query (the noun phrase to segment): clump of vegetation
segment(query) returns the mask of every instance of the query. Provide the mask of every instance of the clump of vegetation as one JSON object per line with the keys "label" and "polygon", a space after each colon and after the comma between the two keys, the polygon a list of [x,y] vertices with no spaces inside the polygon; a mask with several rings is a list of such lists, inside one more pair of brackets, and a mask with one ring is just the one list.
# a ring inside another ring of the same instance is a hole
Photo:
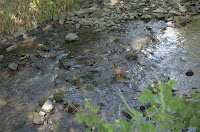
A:
{"label": "clump of vegetation", "polygon": [[[90,103],[89,104],[90,99],[86,99],[86,103],[85,108],[89,109],[89,113],[77,114],[76,117],[79,123],[85,122],[88,127],[87,132],[94,131],[96,128],[100,132],[111,132],[115,131],[124,132],[131,132],[134,130],[138,130],[142,132],[144,131],[155,132],[157,131],[157,129],[165,131],[170,130],[177,132],[181,132],[183,130],[187,130],[190,126],[194,127],[198,131],[200,131],[200,94],[198,93],[191,94],[192,99],[188,101],[182,97],[177,94],[174,97],[172,94],[172,90],[176,82],[170,79],[167,83],[162,82],[158,80],[158,84],[154,84],[154,89],[156,94],[153,94],[151,90],[147,89],[143,91],[143,93],[139,98],[139,102],[143,103],[145,107],[145,118],[143,114],[131,108],[130,107],[121,92],[119,91],[119,95],[125,104],[128,110],[128,114],[131,116],[131,120],[128,120],[122,117],[113,124],[105,121],[101,121],[101,117],[97,113],[99,109],[98,107],[92,107]],[[150,107],[148,109],[145,105],[145,101],[150,103]]]}
{"label": "clump of vegetation", "polygon": [[57,17],[59,13],[64,12],[67,8],[68,12],[73,5],[74,4],[74,0],[3,0],[1,1],[0,2],[0,26],[0,30],[2,33],[11,34],[15,31],[20,29],[21,28],[33,26],[37,26],[38,19],[43,21],[43,20],[55,18]]}

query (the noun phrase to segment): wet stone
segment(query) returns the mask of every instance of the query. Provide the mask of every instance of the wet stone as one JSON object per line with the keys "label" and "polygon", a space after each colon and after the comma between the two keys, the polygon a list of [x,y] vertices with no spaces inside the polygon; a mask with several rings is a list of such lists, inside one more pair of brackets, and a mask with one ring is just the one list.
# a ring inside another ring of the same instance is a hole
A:
{"label": "wet stone", "polygon": [[11,63],[8,67],[13,70],[15,71],[18,67],[18,64],[14,63]]}
{"label": "wet stone", "polygon": [[46,112],[50,112],[54,109],[53,102],[51,100],[47,100],[42,107],[42,109]]}
{"label": "wet stone", "polygon": [[49,31],[53,30],[53,29],[52,25],[49,25],[47,26],[41,30],[45,31]]}
{"label": "wet stone", "polygon": [[48,51],[49,49],[50,48],[43,44],[38,44],[37,49],[43,51]]}
{"label": "wet stone", "polygon": [[189,70],[184,74],[187,76],[193,76],[194,74],[195,73],[191,70]]}
{"label": "wet stone", "polygon": [[59,93],[55,93],[54,96],[55,101],[58,103],[62,103],[63,101],[63,94]]}
{"label": "wet stone", "polygon": [[125,58],[129,61],[137,60],[138,56],[135,54],[128,54],[130,55],[126,55]]}
{"label": "wet stone", "polygon": [[39,114],[40,113],[34,112],[32,113],[33,117],[33,120],[32,120],[34,124],[39,125],[45,124],[44,123],[44,116]]}
{"label": "wet stone", "polygon": [[70,33],[66,35],[65,40],[66,41],[74,41],[79,39],[80,38],[76,35],[78,34],[72,33]]}
{"label": "wet stone", "polygon": [[17,49],[19,47],[17,45],[13,45],[7,48],[6,49],[7,52],[11,52]]}

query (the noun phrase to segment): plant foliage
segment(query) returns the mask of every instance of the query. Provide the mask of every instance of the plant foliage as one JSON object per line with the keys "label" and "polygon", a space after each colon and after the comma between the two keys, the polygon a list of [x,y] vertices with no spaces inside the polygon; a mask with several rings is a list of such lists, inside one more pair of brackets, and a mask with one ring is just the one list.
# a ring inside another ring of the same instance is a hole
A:
{"label": "plant foliage", "polygon": [[143,117],[143,114],[131,108],[130,107],[121,92],[119,90],[118,92],[128,111],[132,118],[129,120],[121,117],[120,119],[115,121],[116,123],[112,124],[102,120],[98,113],[99,107],[92,107],[90,103],[91,99],[86,99],[85,109],[86,107],[89,111],[89,113],[76,114],[79,123],[85,122],[88,127],[87,132],[94,131],[96,128],[100,132],[111,132],[115,131],[124,132],[131,132],[134,130],[138,130],[141,132],[155,132],[159,129],[164,131],[171,130],[176,132],[180,132],[184,129],[188,129],[190,126],[194,127],[198,132],[200,125],[200,94],[198,93],[191,94],[192,99],[188,101],[182,97],[177,94],[174,97],[172,94],[172,90],[176,83],[174,80],[170,80],[166,83],[162,82],[158,80],[158,84],[152,83],[153,89],[156,94],[153,94],[151,90],[147,89],[143,91],[143,93],[139,98],[139,102],[143,103],[143,106],[146,102],[150,102],[150,107],[145,109],[145,117]]}

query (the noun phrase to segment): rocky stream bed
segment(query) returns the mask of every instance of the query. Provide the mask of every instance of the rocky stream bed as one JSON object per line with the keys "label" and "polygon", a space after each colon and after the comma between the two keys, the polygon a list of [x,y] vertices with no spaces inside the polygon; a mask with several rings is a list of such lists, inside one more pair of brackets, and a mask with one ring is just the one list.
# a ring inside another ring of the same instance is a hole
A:
{"label": "rocky stream bed", "polygon": [[[131,107],[139,111],[141,104],[137,101],[143,89],[147,89],[150,83],[156,81],[156,79],[151,72],[155,73],[161,80],[166,82],[169,78],[178,82],[175,88],[179,93],[185,97],[189,96],[192,92],[199,92],[200,88],[200,62],[199,58],[200,54],[199,50],[200,30],[198,15],[200,11],[200,4],[194,2],[189,4],[183,1],[171,3],[169,2],[153,2],[146,0],[139,1],[131,0],[128,2],[121,2],[117,4],[105,3],[99,5],[91,4],[81,10],[72,12],[69,18],[67,13],[60,14],[58,20],[51,22],[51,21],[34,28],[14,33],[13,36],[6,36],[1,39],[0,52],[0,131],[10,132],[11,131],[34,131],[83,131],[87,128],[82,124],[78,124],[74,114],[85,111],[84,106],[86,98],[90,98],[92,105],[100,107],[100,114],[108,121],[112,121],[113,117],[119,118],[119,106],[123,104],[116,90],[120,89],[128,101]],[[112,70],[113,63],[126,69],[128,72],[118,77]]]}

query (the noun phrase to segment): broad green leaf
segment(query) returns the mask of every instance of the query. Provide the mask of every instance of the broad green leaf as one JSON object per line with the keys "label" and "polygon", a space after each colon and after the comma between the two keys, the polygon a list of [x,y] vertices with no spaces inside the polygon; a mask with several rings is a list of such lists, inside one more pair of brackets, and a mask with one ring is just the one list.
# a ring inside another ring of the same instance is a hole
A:
{"label": "broad green leaf", "polygon": [[177,104],[172,98],[169,102],[169,107],[170,105],[171,112],[176,112],[177,110]]}
{"label": "broad green leaf", "polygon": [[128,122],[126,119],[122,119],[121,117],[120,122],[120,131],[118,132],[132,132],[134,127],[132,122]]}
{"label": "broad green leaf", "polygon": [[89,128],[85,131],[87,132],[91,132],[91,128]]}
{"label": "broad green leaf", "polygon": [[81,123],[85,120],[85,115],[86,115],[83,111],[82,115],[78,114],[77,113],[76,117],[78,120],[79,125]]}
{"label": "broad green leaf", "polygon": [[103,126],[109,131],[107,132],[112,132],[117,129],[115,127],[114,129],[114,124],[111,124],[103,123]]}
{"label": "broad green leaf", "polygon": [[147,99],[148,99],[146,95],[142,94],[139,98],[138,101],[143,103],[147,101]]}
{"label": "broad green leaf", "polygon": [[194,127],[200,126],[200,119],[198,118],[192,118],[190,121],[190,125]]}
{"label": "broad green leaf", "polygon": [[99,107],[93,107],[95,108],[91,108],[91,111],[95,113],[97,113],[99,109]]}
{"label": "broad green leaf", "polygon": [[147,111],[152,113],[156,111],[158,109],[156,107],[152,107],[148,109],[149,110]]}
{"label": "broad green leaf", "polygon": [[146,126],[147,126],[149,132],[156,132],[156,129],[152,122],[146,122]]}
{"label": "broad green leaf", "polygon": [[164,130],[169,127],[168,126],[168,125],[164,123],[162,123],[161,127],[160,125],[160,130]]}

